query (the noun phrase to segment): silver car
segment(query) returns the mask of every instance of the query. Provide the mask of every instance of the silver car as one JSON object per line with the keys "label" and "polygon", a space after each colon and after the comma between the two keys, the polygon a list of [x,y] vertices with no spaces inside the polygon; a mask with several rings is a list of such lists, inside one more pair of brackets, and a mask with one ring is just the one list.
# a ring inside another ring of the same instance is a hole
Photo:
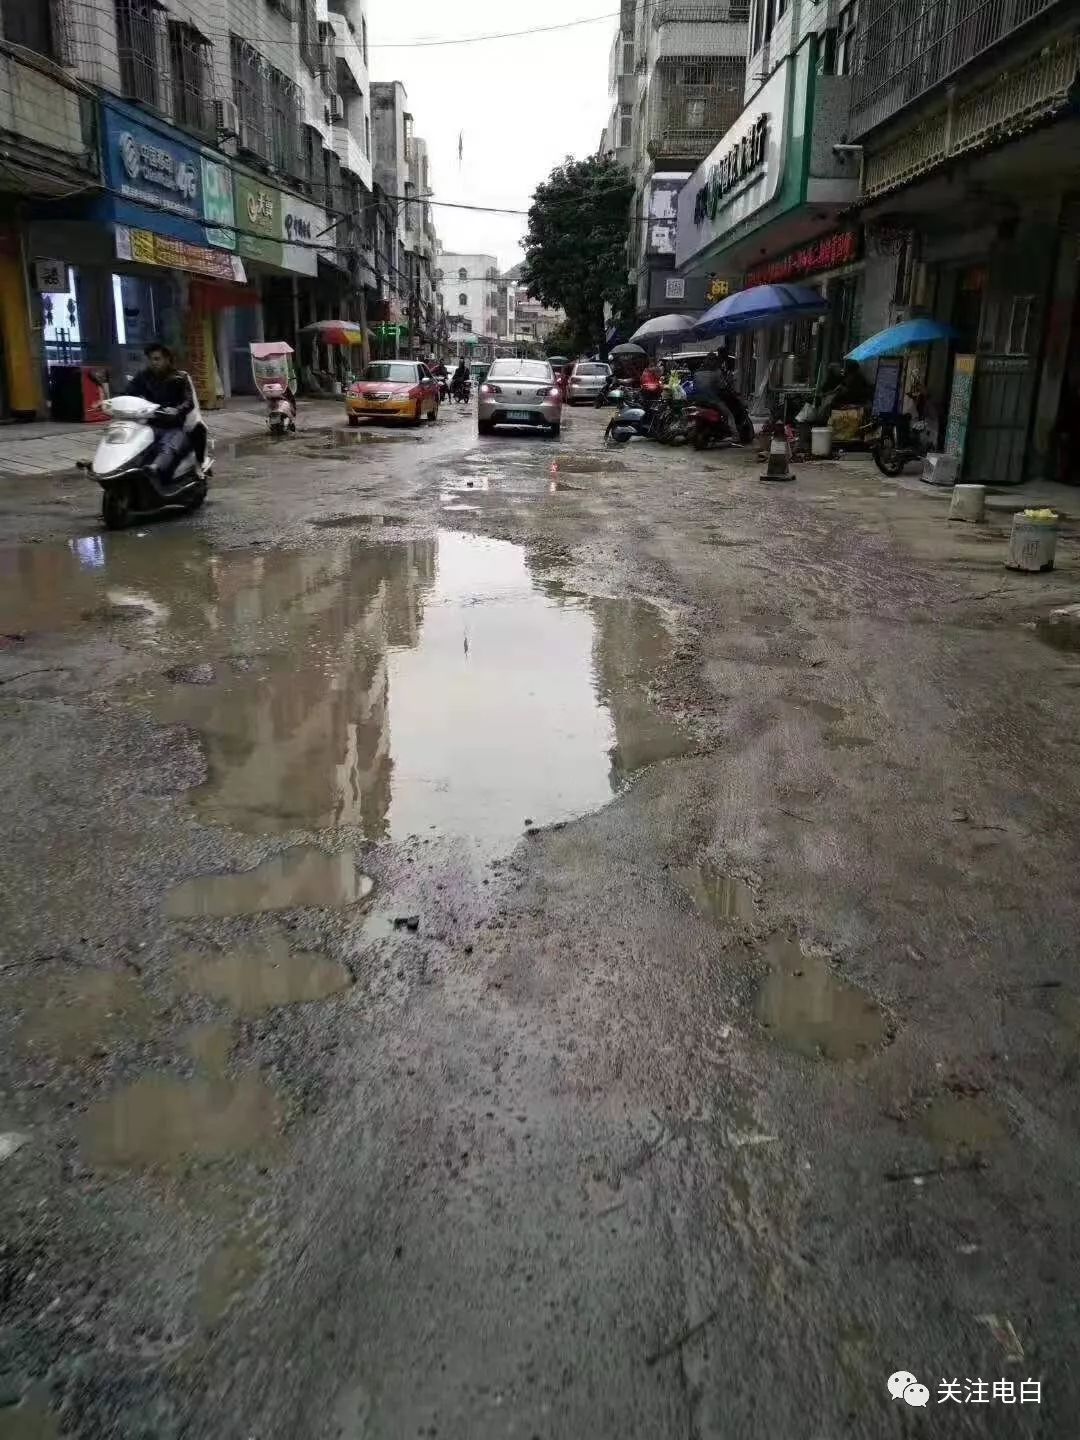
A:
{"label": "silver car", "polygon": [[567,403],[572,405],[580,401],[593,402],[602,391],[611,374],[611,367],[604,363],[589,361],[578,361],[572,366],[567,389]]}
{"label": "silver car", "polygon": [[497,425],[527,426],[546,429],[553,437],[561,433],[562,395],[549,362],[504,357],[494,361],[478,393],[478,431],[481,436],[491,434]]}

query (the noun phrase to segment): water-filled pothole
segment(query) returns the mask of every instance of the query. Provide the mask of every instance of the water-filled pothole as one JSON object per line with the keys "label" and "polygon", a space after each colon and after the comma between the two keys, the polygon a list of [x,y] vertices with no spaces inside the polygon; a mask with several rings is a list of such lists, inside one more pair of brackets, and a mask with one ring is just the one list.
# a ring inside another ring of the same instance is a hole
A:
{"label": "water-filled pothole", "polygon": [[366,840],[400,839],[434,829],[500,851],[514,846],[528,816],[540,827],[600,808],[640,767],[694,750],[691,730],[665,714],[654,698],[671,672],[676,645],[660,611],[641,601],[583,596],[554,583],[548,556],[509,543],[451,531],[407,542],[386,540],[372,532],[404,521],[404,515],[314,516],[317,528],[362,526],[367,533],[313,549],[214,550],[194,532],[162,526],[146,535],[94,536],[73,546],[22,546],[10,571],[0,560],[0,610],[10,598],[12,629],[22,629],[21,612],[30,609],[47,624],[66,624],[120,590],[153,617],[135,638],[169,660],[137,696],[160,720],[192,727],[204,747],[208,776],[189,796],[203,819],[261,835],[355,827]]}
{"label": "water-filled pothole", "polygon": [[771,968],[758,990],[755,1008],[757,1017],[773,1038],[798,1053],[814,1058],[842,1061],[859,1059],[880,1046],[886,1038],[885,1022],[879,1007],[864,991],[838,977],[823,957],[805,953],[797,940],[776,933],[766,943],[763,950]]}
{"label": "water-filled pothole", "polygon": [[245,872],[224,872],[194,877],[170,889],[165,906],[167,916],[178,918],[235,916],[304,907],[341,907],[354,905],[369,895],[374,885],[370,878],[360,873],[350,852],[331,854],[313,846],[298,846]]}

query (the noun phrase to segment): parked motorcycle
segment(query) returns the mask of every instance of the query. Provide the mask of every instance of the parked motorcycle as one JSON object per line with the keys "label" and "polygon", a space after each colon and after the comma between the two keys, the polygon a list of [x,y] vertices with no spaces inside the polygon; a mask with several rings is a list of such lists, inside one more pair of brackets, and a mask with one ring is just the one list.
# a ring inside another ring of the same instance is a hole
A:
{"label": "parked motorcycle", "polygon": [[111,529],[124,528],[135,514],[171,509],[190,512],[201,506],[207,494],[209,474],[213,466],[213,440],[208,436],[203,473],[199,474],[195,451],[185,454],[171,474],[162,476],[151,468],[160,437],[150,422],[161,407],[140,397],[120,396],[101,401],[101,407],[110,418],[88,469],[103,489],[102,515],[105,525]]}
{"label": "parked motorcycle", "polygon": [[616,405],[616,412],[610,419],[604,433],[605,443],[625,444],[636,435],[646,439],[652,437],[654,422],[654,412],[643,403],[640,397],[627,387],[615,387],[609,393],[609,400]]}
{"label": "parked motorcycle", "polygon": [[930,450],[931,442],[930,426],[924,421],[915,419],[903,412],[891,412],[880,415],[877,421],[878,435],[870,439],[871,454],[878,469],[883,475],[893,478],[901,474],[906,465],[915,460],[921,461]]}
{"label": "parked motorcycle", "polygon": [[744,403],[733,389],[725,389],[722,396],[722,404],[699,402],[694,408],[691,426],[691,442],[695,449],[703,450],[714,444],[751,444],[754,439],[754,427]]}

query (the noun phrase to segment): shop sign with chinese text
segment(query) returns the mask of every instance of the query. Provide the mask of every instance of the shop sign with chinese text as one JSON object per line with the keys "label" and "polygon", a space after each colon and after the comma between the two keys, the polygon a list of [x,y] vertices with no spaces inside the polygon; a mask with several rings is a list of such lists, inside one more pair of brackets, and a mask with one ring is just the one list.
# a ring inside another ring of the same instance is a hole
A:
{"label": "shop sign with chinese text", "polygon": [[119,225],[115,229],[116,255],[120,259],[139,264],[177,269],[226,282],[244,283],[246,279],[243,263],[238,257],[150,232]]}
{"label": "shop sign with chinese text", "polygon": [[764,262],[751,268],[746,275],[746,285],[796,282],[819,273],[837,269],[857,261],[861,254],[861,235],[859,229],[845,229],[819,238],[774,260]]}
{"label": "shop sign with chinese text", "polygon": [[244,257],[281,267],[283,263],[282,195],[277,189],[262,182],[254,177],[235,170],[234,175],[235,204],[239,253]]}

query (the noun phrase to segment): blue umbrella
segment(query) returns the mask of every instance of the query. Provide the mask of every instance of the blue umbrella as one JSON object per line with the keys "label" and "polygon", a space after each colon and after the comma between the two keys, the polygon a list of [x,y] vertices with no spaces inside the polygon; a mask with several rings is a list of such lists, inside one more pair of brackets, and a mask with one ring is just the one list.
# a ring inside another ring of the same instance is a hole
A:
{"label": "blue umbrella", "polygon": [[828,303],[820,293],[809,286],[777,284],[754,286],[726,298],[715,305],[702,316],[695,328],[697,334],[705,338],[725,332],[745,331],[804,317],[821,314],[828,308]]}
{"label": "blue umbrella", "polygon": [[846,359],[861,362],[885,356],[898,354],[909,348],[955,337],[956,333],[952,327],[927,318],[919,318],[889,327],[875,334],[848,353]]}

